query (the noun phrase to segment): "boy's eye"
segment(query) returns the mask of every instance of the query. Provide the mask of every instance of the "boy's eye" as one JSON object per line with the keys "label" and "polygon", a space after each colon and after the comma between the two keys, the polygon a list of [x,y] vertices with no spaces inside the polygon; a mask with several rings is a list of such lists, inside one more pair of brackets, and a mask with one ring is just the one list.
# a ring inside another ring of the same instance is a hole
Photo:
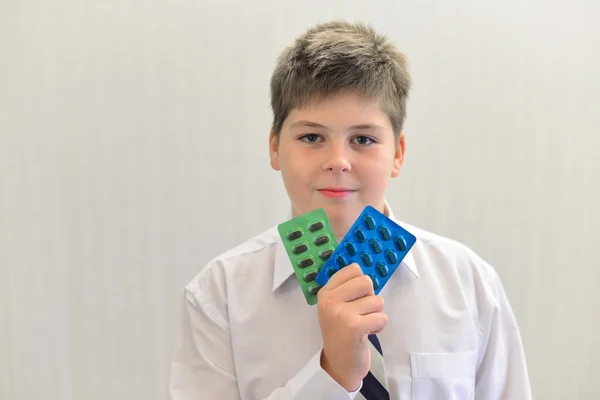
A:
{"label": "boy's eye", "polygon": [[302,135],[301,140],[302,140],[309,143],[315,143],[320,139],[318,135],[316,134],[308,134],[303,136]]}
{"label": "boy's eye", "polygon": [[366,145],[374,143],[374,141],[372,138],[365,136],[358,136],[353,139],[357,144],[362,145]]}

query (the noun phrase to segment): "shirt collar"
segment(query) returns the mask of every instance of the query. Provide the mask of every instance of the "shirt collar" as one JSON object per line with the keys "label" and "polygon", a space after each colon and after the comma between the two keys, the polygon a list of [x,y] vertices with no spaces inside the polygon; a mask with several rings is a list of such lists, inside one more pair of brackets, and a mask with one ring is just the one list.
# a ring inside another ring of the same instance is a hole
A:
{"label": "shirt collar", "polygon": [[[275,262],[273,280],[273,291],[283,284],[284,281],[294,274],[294,271],[282,241],[280,237],[278,237],[275,258]],[[410,250],[400,264],[404,264],[417,278],[420,278],[415,262],[414,256]],[[384,201],[384,213],[391,219],[400,225],[401,225],[395,218],[392,210],[387,201]]]}

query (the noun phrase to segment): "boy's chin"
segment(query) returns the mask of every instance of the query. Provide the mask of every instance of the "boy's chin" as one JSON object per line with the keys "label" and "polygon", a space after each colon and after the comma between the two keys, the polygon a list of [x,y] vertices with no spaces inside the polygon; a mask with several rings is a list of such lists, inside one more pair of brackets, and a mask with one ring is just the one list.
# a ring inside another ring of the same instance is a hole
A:
{"label": "boy's chin", "polygon": [[342,227],[347,225],[347,229],[351,226],[358,217],[364,208],[365,207],[357,204],[348,205],[350,204],[330,204],[323,207],[326,212],[328,217],[333,225],[338,225]]}
{"label": "boy's chin", "polygon": [[365,207],[357,204],[328,204],[323,206],[323,207],[327,213],[329,218],[342,219],[355,219]]}
{"label": "boy's chin", "polygon": [[[319,208],[323,208],[332,224],[344,226],[350,223],[349,228],[366,206],[355,202],[340,201],[338,202],[315,202],[305,207],[296,208],[295,211],[296,216],[312,211]],[[301,209],[305,209],[302,212]]]}

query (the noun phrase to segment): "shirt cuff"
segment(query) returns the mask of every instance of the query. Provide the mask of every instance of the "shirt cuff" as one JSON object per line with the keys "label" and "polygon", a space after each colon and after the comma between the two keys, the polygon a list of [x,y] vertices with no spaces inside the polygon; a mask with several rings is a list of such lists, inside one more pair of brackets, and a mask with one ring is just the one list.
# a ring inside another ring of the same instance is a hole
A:
{"label": "shirt cuff", "polygon": [[353,400],[362,387],[362,383],[356,392],[349,392],[336,382],[321,366],[321,349],[310,360],[298,374],[291,380],[291,395],[292,399],[317,399],[340,400]]}

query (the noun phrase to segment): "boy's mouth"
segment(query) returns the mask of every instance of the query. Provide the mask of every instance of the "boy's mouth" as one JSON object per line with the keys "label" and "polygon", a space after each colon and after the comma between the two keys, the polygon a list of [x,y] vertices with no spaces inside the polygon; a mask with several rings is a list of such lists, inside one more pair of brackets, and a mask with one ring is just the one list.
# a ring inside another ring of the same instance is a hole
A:
{"label": "boy's mouth", "polygon": [[325,196],[325,197],[332,198],[341,198],[346,197],[352,194],[355,190],[343,188],[324,188],[322,189],[318,189],[318,192]]}

